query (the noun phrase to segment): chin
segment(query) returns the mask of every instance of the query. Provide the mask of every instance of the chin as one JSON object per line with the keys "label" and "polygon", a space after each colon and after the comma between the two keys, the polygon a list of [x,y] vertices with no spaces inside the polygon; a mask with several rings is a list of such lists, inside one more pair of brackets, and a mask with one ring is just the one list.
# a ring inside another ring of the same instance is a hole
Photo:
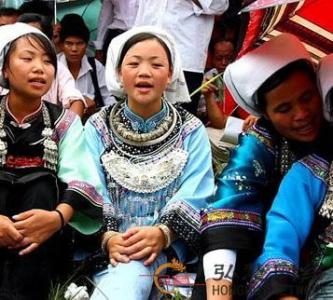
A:
{"label": "chin", "polygon": [[311,136],[307,136],[297,137],[296,141],[304,142],[305,143],[309,143],[313,142],[317,139],[318,135],[313,135]]}

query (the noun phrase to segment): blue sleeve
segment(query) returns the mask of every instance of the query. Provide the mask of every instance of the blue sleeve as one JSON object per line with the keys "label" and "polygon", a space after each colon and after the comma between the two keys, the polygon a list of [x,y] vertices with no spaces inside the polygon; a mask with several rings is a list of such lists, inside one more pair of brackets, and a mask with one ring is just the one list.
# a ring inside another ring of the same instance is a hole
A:
{"label": "blue sleeve", "polygon": [[197,247],[200,225],[200,213],[207,205],[207,199],[212,196],[214,189],[214,178],[212,166],[211,150],[207,134],[203,125],[200,125],[197,129],[191,132],[184,140],[183,149],[188,152],[188,158],[182,174],[180,178],[180,188],[167,203],[161,214],[160,221],[171,227],[175,231],[178,236],[193,246]]}
{"label": "blue sleeve", "polygon": [[[250,257],[258,254],[262,245],[262,216],[265,207],[272,198],[271,194],[273,189],[272,179],[275,171],[275,154],[274,149],[270,144],[269,140],[263,141],[262,136],[251,134],[241,135],[239,144],[233,151],[227,166],[217,179],[217,191],[213,202],[209,204],[208,211],[202,216],[202,236],[204,249],[204,253],[218,249],[235,249],[239,251],[246,251],[246,255],[250,260]],[[251,251],[254,255],[249,255]]]}
{"label": "blue sleeve", "polygon": [[95,176],[97,176],[96,180],[99,182],[99,190],[103,198],[103,203],[111,203],[111,202],[107,188],[106,180],[100,158],[105,149],[102,139],[99,133],[91,122],[89,118],[85,126],[84,134],[87,147],[90,157],[92,158],[93,164],[92,168],[96,169]]}
{"label": "blue sleeve", "polygon": [[[277,195],[270,210],[267,215],[267,225],[264,245],[262,253],[256,261],[254,267],[255,272],[251,280],[250,289],[250,299],[268,299],[273,296],[281,294],[294,294],[293,290],[297,274],[300,252],[310,232],[316,213],[324,198],[326,191],[326,183],[323,176],[316,172],[301,161],[294,164],[282,181]],[[322,164],[324,170],[321,174],[325,174],[327,166]]]}

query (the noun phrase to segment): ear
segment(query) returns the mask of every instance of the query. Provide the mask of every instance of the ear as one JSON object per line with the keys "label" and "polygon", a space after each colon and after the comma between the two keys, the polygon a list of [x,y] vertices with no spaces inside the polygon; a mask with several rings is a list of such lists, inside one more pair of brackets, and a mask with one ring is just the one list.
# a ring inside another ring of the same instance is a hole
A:
{"label": "ear", "polygon": [[118,75],[121,87],[123,87],[123,78],[121,70],[118,70]]}
{"label": "ear", "polygon": [[4,79],[8,79],[8,67],[6,66],[4,66],[2,70],[2,72]]}
{"label": "ear", "polygon": [[169,85],[170,84],[172,80],[172,76],[173,70],[171,67],[169,70],[167,84]]}

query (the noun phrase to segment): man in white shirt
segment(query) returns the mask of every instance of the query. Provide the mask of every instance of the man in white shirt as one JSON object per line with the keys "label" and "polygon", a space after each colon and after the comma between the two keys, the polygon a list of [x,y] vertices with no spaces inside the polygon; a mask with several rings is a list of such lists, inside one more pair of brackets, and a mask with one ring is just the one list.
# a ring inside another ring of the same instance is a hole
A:
{"label": "man in white shirt", "polygon": [[[228,8],[229,4],[229,0],[184,0],[180,1],[170,0],[138,0],[139,5],[136,19],[134,25],[155,25],[160,26],[171,34],[175,38],[181,58],[186,80],[190,93],[201,85],[207,57],[208,47],[214,24],[214,16],[223,14]],[[200,96],[198,92],[192,99],[191,103],[184,105],[186,109],[195,114]]]}
{"label": "man in white shirt", "polygon": [[58,54],[58,60],[66,66],[74,77],[76,88],[80,90],[86,101],[88,106],[86,110],[87,115],[94,113],[96,108],[99,107],[112,104],[114,99],[106,88],[104,66],[94,58],[92,63],[90,63],[86,55],[86,51],[90,35],[90,33],[82,18],[75,18],[73,22],[68,21],[62,25],[60,33],[60,41],[62,45],[63,52]]}
{"label": "man in white shirt", "polygon": [[103,0],[101,10],[99,16],[98,26],[97,31],[97,38],[95,42],[96,54],[95,56],[100,62],[105,63],[107,50],[109,44],[113,38],[127,30],[133,27],[134,22],[136,17],[138,6],[138,0]]}

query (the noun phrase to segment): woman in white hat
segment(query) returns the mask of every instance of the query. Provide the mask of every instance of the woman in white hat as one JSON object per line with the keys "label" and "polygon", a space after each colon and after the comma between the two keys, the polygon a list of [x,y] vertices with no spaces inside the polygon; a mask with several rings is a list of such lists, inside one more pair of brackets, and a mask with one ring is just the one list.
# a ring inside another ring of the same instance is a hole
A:
{"label": "woman in white hat", "polygon": [[106,252],[110,261],[109,267],[95,276],[97,287],[90,299],[104,299],[104,295],[108,298],[133,300],[148,299],[151,292],[155,270],[162,264],[174,257],[184,263],[191,253],[198,253],[199,243],[200,211],[206,207],[206,199],[212,195],[214,188],[210,146],[204,127],[198,119],[172,103],[188,101],[189,97],[175,44],[171,36],[156,27],[145,26],[133,28],[112,40],[108,51],[106,67],[106,80],[112,93],[121,98],[118,103],[110,107],[103,109],[88,120],[85,129],[86,139],[101,177],[109,191],[110,201],[104,204],[105,231],[102,241],[102,247]]}
{"label": "woman in white hat", "polygon": [[[332,257],[330,245],[333,241],[332,231],[333,203],[333,170],[332,166],[333,148],[331,143],[325,150],[313,155],[306,156],[294,165],[284,178],[270,210],[267,215],[267,222],[264,247],[262,253],[256,261],[254,267],[254,273],[251,280],[249,299],[269,299],[273,297],[279,298],[283,295],[289,295],[291,299],[324,299],[329,299],[333,297],[332,288],[333,270]],[[318,77],[324,103],[324,114],[327,121],[332,122],[333,86],[333,55],[329,55],[321,60],[318,70]],[[301,252],[306,240],[310,242],[308,246],[312,250],[308,261],[300,261]],[[307,271],[301,271],[301,277],[306,277],[304,281],[300,281],[298,277],[298,271],[300,267]],[[307,291],[306,296],[301,294]],[[316,221],[317,226],[313,226]]]}
{"label": "woman in white hat", "polygon": [[[281,179],[294,161],[317,150],[323,145],[327,132],[323,116],[320,95],[316,85],[315,71],[308,53],[302,44],[294,35],[282,34],[245,55],[227,67],[224,76],[224,81],[238,104],[250,113],[261,117],[255,126],[248,132],[240,136],[239,145],[233,152],[227,166],[217,179],[218,186],[214,201],[210,204],[202,219],[203,272],[199,272],[198,281],[204,276],[208,287],[206,292],[199,288],[195,288],[194,298],[202,298],[207,294],[209,300],[213,295],[213,286],[231,287],[235,266],[241,267],[261,252],[263,238],[265,213],[271,204]],[[245,271],[240,271],[241,276],[235,277],[235,293],[244,280]],[[222,266],[218,270],[215,266]],[[243,290],[247,290],[243,284]]]}
{"label": "woman in white hat", "polygon": [[[65,261],[66,253],[61,252],[62,229],[71,220],[74,227],[86,234],[93,233],[100,228],[101,212],[102,195],[97,191],[100,185],[97,180],[98,176],[94,174],[85,148],[82,124],[75,114],[52,104],[42,101],[42,97],[48,90],[53,80],[57,67],[56,55],[52,44],[46,36],[37,29],[22,23],[0,26],[0,63],[1,67],[0,82],[1,86],[9,90],[8,94],[1,98],[0,105],[0,285],[0,299],[47,299],[51,281],[55,277],[57,268]],[[80,207],[80,214],[73,214]]]}

